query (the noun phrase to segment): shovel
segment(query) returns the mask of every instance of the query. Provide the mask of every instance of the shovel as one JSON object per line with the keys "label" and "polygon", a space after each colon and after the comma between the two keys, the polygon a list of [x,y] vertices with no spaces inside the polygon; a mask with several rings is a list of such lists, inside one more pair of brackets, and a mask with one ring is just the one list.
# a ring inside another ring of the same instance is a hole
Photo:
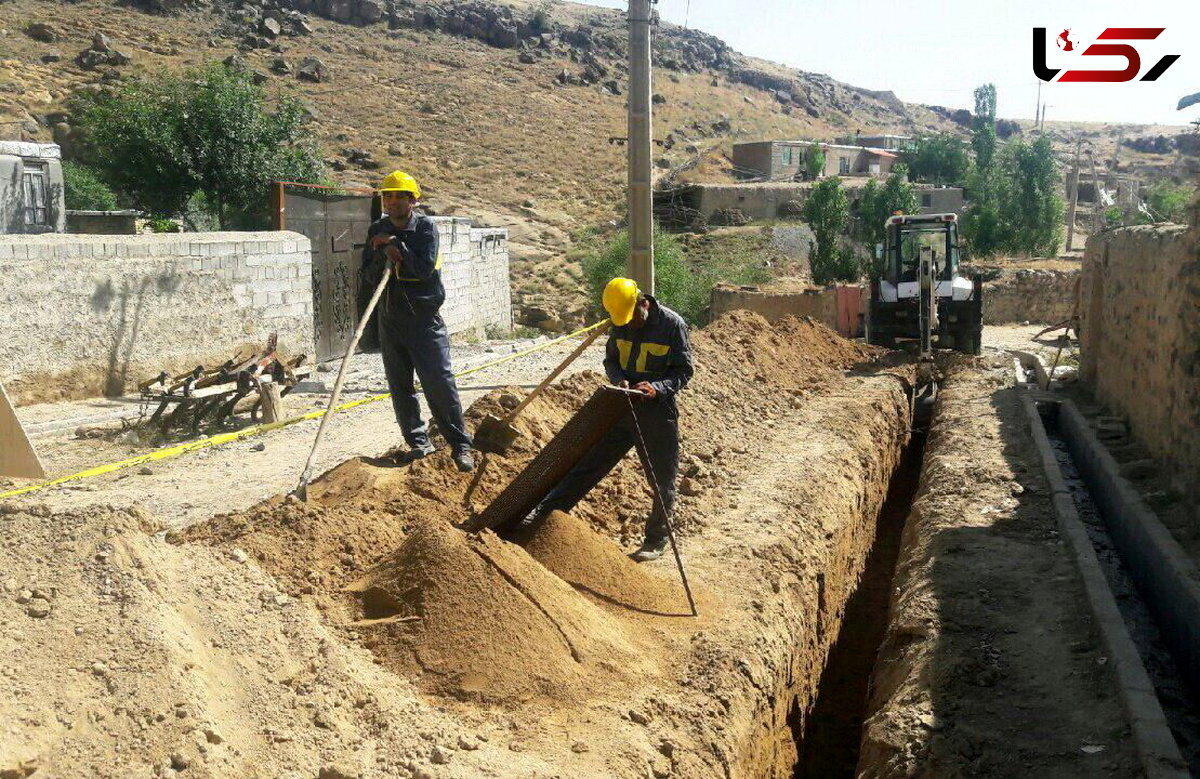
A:
{"label": "shovel", "polygon": [[475,433],[473,446],[480,451],[504,455],[520,434],[512,423],[525,407],[537,397],[581,354],[603,333],[608,330],[609,325],[606,323],[593,330],[573,352],[566,358],[528,395],[507,415],[502,418],[489,414],[480,424]]}
{"label": "shovel", "polygon": [[323,415],[314,441],[297,487],[290,493],[303,501],[307,501],[307,487],[311,478],[315,455],[329,421],[339,400],[347,367],[349,363],[391,275],[391,267],[389,263],[361,317],[341,364],[327,408]]}

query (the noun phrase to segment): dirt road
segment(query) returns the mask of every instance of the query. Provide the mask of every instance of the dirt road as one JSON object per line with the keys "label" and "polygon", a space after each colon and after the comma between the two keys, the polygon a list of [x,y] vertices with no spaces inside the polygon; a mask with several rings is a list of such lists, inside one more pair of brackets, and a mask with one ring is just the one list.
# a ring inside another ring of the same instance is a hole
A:
{"label": "dirt road", "polygon": [[[120,506],[142,505],[172,527],[181,527],[220,512],[238,510],[295,487],[320,421],[311,420],[269,433],[145,466],[63,485],[14,499],[18,502],[44,502],[57,508],[80,507],[99,502]],[[315,465],[318,474],[355,456],[375,456],[403,443],[388,399],[340,413],[330,422]],[[76,438],[71,427],[33,441],[52,478],[152,451],[151,446],[125,444],[118,440]],[[464,407],[500,385],[534,386],[578,344],[573,339],[458,380]],[[378,354],[359,355],[342,396],[345,402],[388,391]],[[104,402],[65,404],[52,409],[35,406],[17,410],[22,419],[44,424],[56,416],[76,417],[97,412],[88,406],[112,406]],[[456,367],[483,364],[527,345],[519,342],[494,346],[491,353],[478,346],[455,351]],[[297,414],[325,407],[328,394],[300,394],[289,398],[290,410]],[[598,366],[603,356],[603,345],[596,345],[578,359],[573,369]],[[331,388],[336,371],[315,374]]]}

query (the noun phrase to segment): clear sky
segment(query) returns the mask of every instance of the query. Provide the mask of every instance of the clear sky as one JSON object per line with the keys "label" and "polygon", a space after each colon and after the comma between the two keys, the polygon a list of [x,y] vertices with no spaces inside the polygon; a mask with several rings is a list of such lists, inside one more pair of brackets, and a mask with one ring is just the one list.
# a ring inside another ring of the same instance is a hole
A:
{"label": "clear sky", "polygon": [[[1157,40],[1135,42],[1142,58],[1141,78],[1165,53],[1182,55],[1157,81],[1099,84],[1042,84],[1047,119],[1183,125],[1200,118],[1200,104],[1177,112],[1179,98],[1200,91],[1200,0],[1003,0],[959,2],[860,0],[659,0],[657,8],[665,20],[699,29],[722,38],[738,52],[829,76],[860,87],[893,90],[902,100],[971,109],[973,89],[983,82],[997,84],[999,117],[1032,119],[1036,107],[1038,81],[1032,72],[1032,27],[1048,28],[1047,65],[1052,68],[1122,70],[1123,58],[1078,55],[1107,27],[1166,27]],[[1053,39],[1068,27],[1079,48],[1071,54],[1059,50]],[[581,0],[586,4],[625,9],[625,0]]]}

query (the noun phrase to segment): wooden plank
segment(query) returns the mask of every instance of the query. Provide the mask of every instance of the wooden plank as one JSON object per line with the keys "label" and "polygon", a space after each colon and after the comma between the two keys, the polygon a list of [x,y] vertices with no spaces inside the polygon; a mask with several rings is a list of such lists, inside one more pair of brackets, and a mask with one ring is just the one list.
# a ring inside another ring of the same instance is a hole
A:
{"label": "wooden plank", "polygon": [[34,479],[45,479],[46,473],[19,420],[3,386],[0,381],[0,476]]}
{"label": "wooden plank", "polygon": [[261,396],[262,406],[262,421],[266,423],[272,423],[286,418],[286,412],[278,383],[267,383],[262,386]]}

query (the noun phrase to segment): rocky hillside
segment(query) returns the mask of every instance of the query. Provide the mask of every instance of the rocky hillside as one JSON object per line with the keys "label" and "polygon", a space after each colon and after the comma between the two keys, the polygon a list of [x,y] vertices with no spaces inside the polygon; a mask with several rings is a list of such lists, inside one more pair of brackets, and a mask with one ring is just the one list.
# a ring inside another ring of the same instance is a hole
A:
{"label": "rocky hillside", "polygon": [[[3,4],[6,29],[0,34],[0,136],[60,141],[69,155],[75,134],[63,105],[72,91],[223,59],[253,68],[270,96],[296,95],[306,103],[336,181],[367,185],[388,169],[403,167],[418,176],[436,213],[469,215],[483,224],[509,226],[514,258],[514,288],[521,305],[556,310],[563,321],[575,320],[583,304],[578,267],[563,258],[581,227],[620,220],[624,210],[625,149],[610,139],[625,135],[626,29],[622,12],[547,0],[516,0],[502,5],[479,0],[120,0],[10,0]],[[961,126],[961,118],[946,110],[903,103],[889,92],[873,92],[741,55],[714,36],[663,23],[655,29],[655,136],[663,142],[654,161],[661,172],[692,166],[726,176],[719,162],[735,141],[775,137],[827,138],[856,131],[913,133]]]}

